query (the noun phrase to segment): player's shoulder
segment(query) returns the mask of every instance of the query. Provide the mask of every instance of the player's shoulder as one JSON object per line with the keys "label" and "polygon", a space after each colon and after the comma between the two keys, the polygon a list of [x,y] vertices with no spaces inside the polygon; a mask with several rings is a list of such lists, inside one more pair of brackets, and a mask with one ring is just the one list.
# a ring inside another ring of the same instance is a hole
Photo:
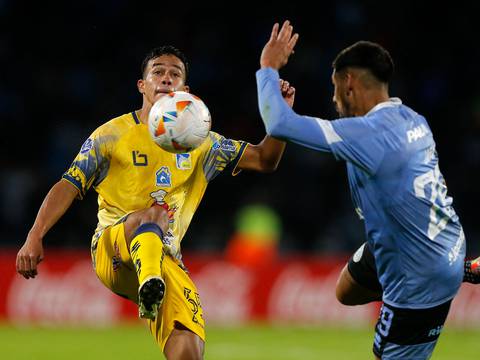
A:
{"label": "player's shoulder", "polygon": [[126,113],[111,119],[99,126],[95,131],[96,134],[101,135],[112,135],[119,136],[123,133],[127,132],[129,130],[140,123],[132,111],[131,113]]}
{"label": "player's shoulder", "polygon": [[216,132],[212,131],[209,132],[208,140],[210,143],[214,143],[218,141],[221,141],[226,138],[222,135]]}
{"label": "player's shoulder", "polygon": [[402,103],[395,106],[386,107],[379,110],[373,113],[373,117],[377,116],[381,118],[397,119],[401,119],[403,120],[408,119],[412,119],[421,116],[418,113],[408,106]]}

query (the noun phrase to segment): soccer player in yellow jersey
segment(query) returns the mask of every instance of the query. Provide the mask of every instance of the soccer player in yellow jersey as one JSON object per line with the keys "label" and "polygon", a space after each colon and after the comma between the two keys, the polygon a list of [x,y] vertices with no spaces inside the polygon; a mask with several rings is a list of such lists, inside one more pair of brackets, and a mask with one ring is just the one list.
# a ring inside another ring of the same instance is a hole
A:
{"label": "soccer player in yellow jersey", "polygon": [[[189,153],[177,154],[164,151],[150,139],[147,126],[148,114],[154,102],[169,92],[177,90],[189,91],[187,84],[188,64],[184,54],[170,45],[155,49],[147,55],[142,65],[142,78],[136,83],[143,98],[142,108],[115,118],[98,127],[85,142],[68,170],[47,194],[24,244],[17,256],[17,271],[28,279],[37,276],[37,266],[43,257],[43,237],[67,210],[75,198],[81,199],[92,185],[98,193],[98,225],[93,236],[91,249],[93,265],[99,280],[113,292],[138,304],[140,317],[148,319],[151,332],[168,359],[202,359],[205,339],[203,315],[198,293],[181,261],[180,243],[210,181],[221,172],[228,169],[234,174],[242,169],[266,172],[275,171],[283,153],[285,143],[267,136],[258,145],[227,139],[212,131],[206,141],[198,148]],[[280,83],[285,100],[292,106],[296,90],[286,82]]]}

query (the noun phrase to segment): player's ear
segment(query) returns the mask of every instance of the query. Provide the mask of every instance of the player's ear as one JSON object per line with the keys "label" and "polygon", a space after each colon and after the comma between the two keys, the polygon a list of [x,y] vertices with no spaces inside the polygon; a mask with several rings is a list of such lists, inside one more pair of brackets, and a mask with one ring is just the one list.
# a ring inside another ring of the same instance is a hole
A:
{"label": "player's ear", "polygon": [[144,94],[145,92],[145,87],[144,89],[145,83],[143,79],[139,79],[137,82],[137,86],[138,90],[141,94]]}
{"label": "player's ear", "polygon": [[345,75],[344,79],[345,83],[345,88],[347,92],[347,95],[350,95],[353,90],[353,84],[355,80],[353,74],[350,72],[346,72]]}
{"label": "player's ear", "polygon": [[353,81],[353,77],[352,73],[348,72],[346,72],[345,75],[344,80],[347,88],[351,88],[352,86]]}

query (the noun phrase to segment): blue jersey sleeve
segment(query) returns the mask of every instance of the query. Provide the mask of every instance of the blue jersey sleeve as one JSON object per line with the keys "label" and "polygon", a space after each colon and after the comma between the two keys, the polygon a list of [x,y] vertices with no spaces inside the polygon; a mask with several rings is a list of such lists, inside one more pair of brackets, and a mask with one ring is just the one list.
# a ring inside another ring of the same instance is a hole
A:
{"label": "blue jersey sleeve", "polygon": [[288,140],[313,149],[323,151],[330,151],[330,146],[322,130],[319,126],[316,118],[298,115],[291,109],[283,98],[280,91],[278,72],[270,68],[257,71],[257,80],[258,100],[260,113],[266,129],[267,134],[279,139]]}
{"label": "blue jersey sleeve", "polygon": [[368,118],[364,117],[346,118],[338,120],[330,121],[308,116],[302,116],[297,114],[292,110],[281,96],[278,72],[269,68],[257,71],[257,82],[259,109],[268,134],[274,137],[290,141],[306,147],[321,151],[332,152],[337,158],[350,162],[371,174],[375,173],[383,157],[383,150],[378,135],[369,123],[374,117],[373,115]]}

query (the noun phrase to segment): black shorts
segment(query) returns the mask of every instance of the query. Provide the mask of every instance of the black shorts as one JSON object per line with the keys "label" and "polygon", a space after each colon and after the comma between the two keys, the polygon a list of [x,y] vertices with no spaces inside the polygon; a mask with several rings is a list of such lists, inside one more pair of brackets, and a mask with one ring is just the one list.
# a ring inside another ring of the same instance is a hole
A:
{"label": "black shorts", "polygon": [[433,351],[438,338],[442,330],[452,302],[448,301],[438,306],[425,309],[413,309],[397,308],[383,303],[379,318],[375,328],[375,334],[373,350],[374,354],[382,359],[428,359]]}
{"label": "black shorts", "polygon": [[375,260],[368,241],[360,247],[348,261],[348,268],[349,272],[355,281],[362,286],[370,290],[375,292],[382,293],[383,291],[380,283],[379,282],[376,267]]}

